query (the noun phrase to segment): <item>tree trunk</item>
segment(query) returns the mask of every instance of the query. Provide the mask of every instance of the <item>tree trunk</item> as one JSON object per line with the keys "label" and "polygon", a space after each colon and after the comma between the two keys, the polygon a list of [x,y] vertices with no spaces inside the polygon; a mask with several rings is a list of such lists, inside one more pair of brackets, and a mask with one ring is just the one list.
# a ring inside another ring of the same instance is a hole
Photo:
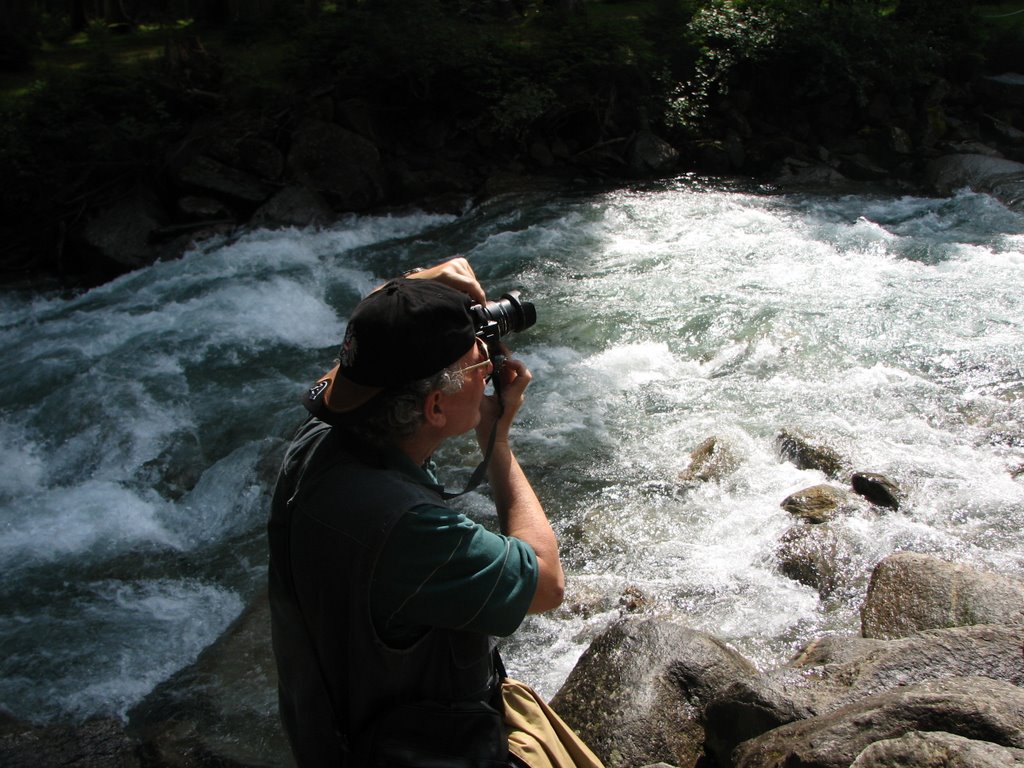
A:
{"label": "tree trunk", "polygon": [[68,12],[71,30],[77,32],[84,30],[87,23],[87,18],[85,4],[85,0],[70,0],[69,4]]}

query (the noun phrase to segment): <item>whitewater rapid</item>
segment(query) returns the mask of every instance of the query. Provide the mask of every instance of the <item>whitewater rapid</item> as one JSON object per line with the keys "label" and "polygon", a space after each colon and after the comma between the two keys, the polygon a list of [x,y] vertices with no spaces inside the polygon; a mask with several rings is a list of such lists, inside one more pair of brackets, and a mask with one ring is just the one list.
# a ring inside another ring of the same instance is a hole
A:
{"label": "whitewater rapid", "polygon": [[[302,416],[298,393],[332,362],[349,310],[382,278],[462,252],[492,295],[517,288],[538,307],[538,325],[509,341],[535,375],[515,438],[516,448],[560,536],[569,582],[567,606],[549,616],[531,617],[504,649],[510,672],[552,695],[592,637],[617,616],[622,592],[642,593],[650,609],[718,635],[763,668],[781,662],[816,633],[858,631],[860,603],[872,565],[888,553],[906,548],[1024,576],[1024,485],[1013,473],[1024,461],[1021,397],[1024,392],[1024,218],[983,195],[962,192],[950,198],[780,195],[682,179],[639,189],[507,196],[455,217],[415,213],[351,217],[327,230],[252,231],[204,244],[177,261],[163,262],[82,293],[0,293],[0,570],[0,705],[23,718],[51,720],[123,713],[213,641],[257,593],[265,577],[264,525],[270,488],[284,441]],[[851,553],[845,589],[828,600],[778,572],[777,540],[793,522],[778,505],[787,495],[826,478],[780,459],[774,440],[780,429],[799,429],[829,442],[858,469],[885,473],[901,484],[907,501],[898,513],[883,514],[865,504],[833,524]],[[736,470],[719,480],[686,490],[675,482],[691,450],[711,435],[727,443],[738,458]],[[439,456],[447,485],[460,488],[477,460],[469,439],[448,445]],[[485,494],[475,492],[459,503],[486,524],[494,521]]]}

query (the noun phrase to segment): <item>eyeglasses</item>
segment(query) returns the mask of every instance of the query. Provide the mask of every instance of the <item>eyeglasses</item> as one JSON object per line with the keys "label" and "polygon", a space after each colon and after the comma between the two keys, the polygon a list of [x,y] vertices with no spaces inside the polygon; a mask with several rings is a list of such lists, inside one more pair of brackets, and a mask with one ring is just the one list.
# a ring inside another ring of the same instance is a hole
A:
{"label": "eyeglasses", "polygon": [[485,358],[483,361],[458,369],[462,374],[492,364],[487,345],[480,338],[476,338],[476,343],[478,347],[482,352]]}

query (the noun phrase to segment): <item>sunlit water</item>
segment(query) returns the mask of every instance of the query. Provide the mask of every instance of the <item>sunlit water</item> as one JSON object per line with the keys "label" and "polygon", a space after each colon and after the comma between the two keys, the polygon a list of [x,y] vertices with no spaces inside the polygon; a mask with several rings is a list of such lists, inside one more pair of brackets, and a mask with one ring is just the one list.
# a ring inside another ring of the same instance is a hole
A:
{"label": "sunlit water", "polygon": [[[645,609],[720,636],[762,668],[783,662],[807,639],[827,632],[856,633],[868,575],[875,562],[895,550],[921,551],[1018,576],[1024,575],[1024,480],[1012,476],[1024,462],[1024,311],[1024,219],[988,197],[964,193],[949,199],[754,194],[685,180],[641,190],[499,198],[458,218],[420,214],[353,218],[327,231],[257,231],[151,267],[80,295],[0,294],[0,704],[22,718],[49,720],[123,713],[215,639],[258,591],[265,578],[264,520],[282,443],[302,416],[298,393],[331,362],[352,306],[384,277],[463,252],[493,295],[516,287],[538,306],[538,326],[510,341],[535,374],[515,444],[561,538],[570,587],[565,607],[549,616],[530,618],[504,649],[509,671],[551,696],[593,636],[618,616],[624,590],[645,595]],[[902,510],[883,514],[865,503],[833,523],[850,554],[841,589],[828,600],[778,572],[778,539],[794,523],[779,504],[789,494],[827,478],[780,459],[774,440],[780,429],[799,430],[832,444],[856,469],[885,473],[905,489]],[[675,483],[693,448],[714,435],[739,458],[737,469],[719,480],[688,489]],[[477,461],[468,438],[446,448],[440,457],[450,487],[460,487]],[[461,502],[472,515],[493,523],[486,498],[477,492]]]}

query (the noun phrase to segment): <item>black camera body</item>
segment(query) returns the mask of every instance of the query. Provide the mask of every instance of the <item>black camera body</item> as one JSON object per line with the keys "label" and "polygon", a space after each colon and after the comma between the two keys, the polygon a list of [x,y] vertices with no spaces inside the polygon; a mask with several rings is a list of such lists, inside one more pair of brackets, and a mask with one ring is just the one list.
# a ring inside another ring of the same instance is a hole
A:
{"label": "black camera body", "polygon": [[511,332],[519,332],[533,326],[537,318],[534,303],[520,300],[520,291],[511,291],[495,301],[472,305],[469,310],[474,322],[476,335],[486,343],[490,354],[493,360],[501,355],[499,340]]}

